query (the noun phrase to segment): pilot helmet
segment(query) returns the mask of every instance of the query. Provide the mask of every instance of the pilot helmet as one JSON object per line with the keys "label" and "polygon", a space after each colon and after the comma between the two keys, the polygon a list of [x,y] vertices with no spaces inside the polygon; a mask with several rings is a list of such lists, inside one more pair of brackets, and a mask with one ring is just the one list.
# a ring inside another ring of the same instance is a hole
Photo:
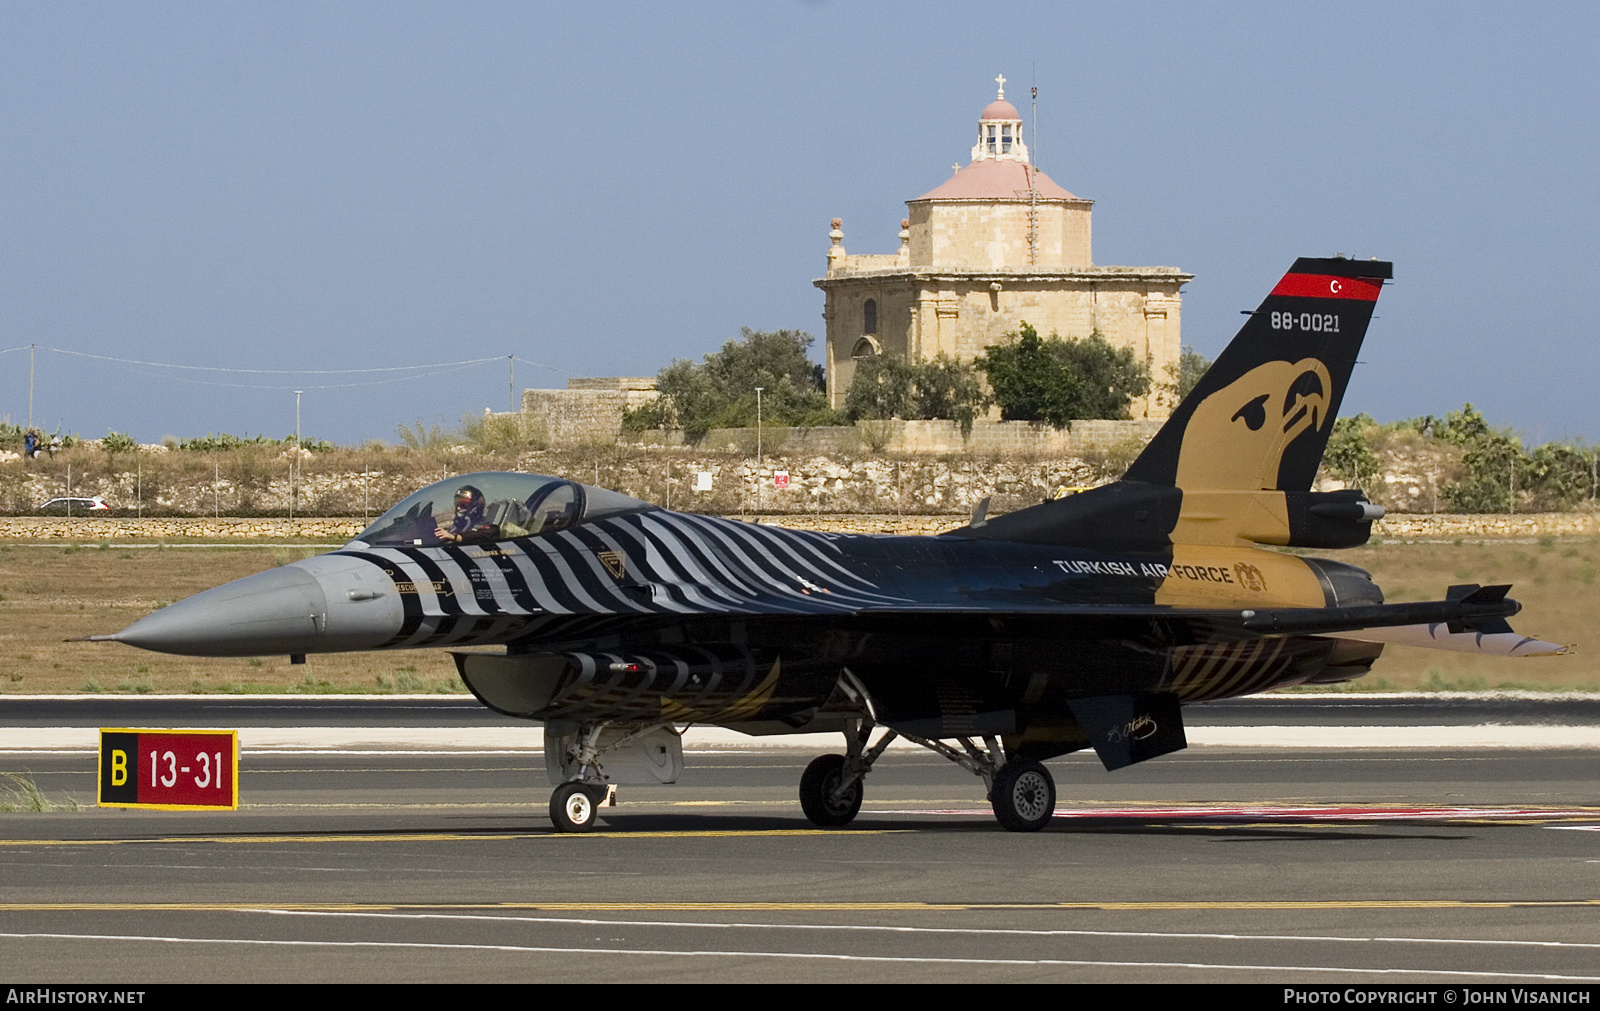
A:
{"label": "pilot helmet", "polygon": [[455,494],[455,508],[457,513],[466,513],[483,507],[484,497],[481,491],[474,486],[468,485],[458,489]]}

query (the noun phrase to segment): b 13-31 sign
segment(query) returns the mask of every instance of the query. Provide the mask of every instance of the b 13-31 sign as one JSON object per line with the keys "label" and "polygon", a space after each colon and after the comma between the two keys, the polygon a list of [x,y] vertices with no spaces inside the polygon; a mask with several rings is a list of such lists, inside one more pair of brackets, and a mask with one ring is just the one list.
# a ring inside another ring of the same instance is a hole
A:
{"label": "b 13-31 sign", "polygon": [[182,730],[102,729],[100,735],[99,767],[97,805],[104,807],[133,807],[171,810],[234,809],[238,807],[238,752],[236,730]]}

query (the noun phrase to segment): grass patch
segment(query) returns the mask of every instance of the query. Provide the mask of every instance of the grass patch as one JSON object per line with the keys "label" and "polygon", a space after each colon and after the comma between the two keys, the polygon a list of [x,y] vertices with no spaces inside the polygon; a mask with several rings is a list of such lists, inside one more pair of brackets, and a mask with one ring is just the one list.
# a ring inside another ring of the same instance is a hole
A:
{"label": "grass patch", "polygon": [[1464,677],[1456,681],[1448,680],[1439,668],[1429,668],[1427,679],[1418,687],[1420,691],[1431,692],[1462,691],[1470,692],[1486,690],[1488,686],[1487,679],[1481,676],[1472,676]]}
{"label": "grass patch", "polygon": [[66,795],[59,801],[52,800],[44,794],[31,777],[7,772],[0,772],[0,778],[10,782],[0,793],[0,812],[27,812],[40,813],[58,811],[79,812],[83,806],[73,797]]}
{"label": "grass patch", "polygon": [[1386,678],[1369,675],[1349,681],[1327,684],[1302,684],[1275,690],[1275,693],[1313,693],[1317,694],[1332,693],[1368,693],[1397,691],[1401,688]]}
{"label": "grass patch", "polygon": [[301,547],[299,548],[281,548],[272,550],[272,556],[275,566],[279,567],[294,562],[308,559],[322,553],[321,549],[314,547]]}
{"label": "grass patch", "polygon": [[407,694],[432,693],[446,694],[466,691],[464,684],[456,676],[439,679],[431,679],[418,675],[416,666],[398,667],[392,674],[387,675],[381,674],[376,676],[374,694],[403,693]]}
{"label": "grass patch", "polygon": [[293,687],[296,692],[307,694],[326,694],[335,692],[336,688],[331,682],[324,679],[320,680],[314,677],[312,673],[308,671],[300,682]]}

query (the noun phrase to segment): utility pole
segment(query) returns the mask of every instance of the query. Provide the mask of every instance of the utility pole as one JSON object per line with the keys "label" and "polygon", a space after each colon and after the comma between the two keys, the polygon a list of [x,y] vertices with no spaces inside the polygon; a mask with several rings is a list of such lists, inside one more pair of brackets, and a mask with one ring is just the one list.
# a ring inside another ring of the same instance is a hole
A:
{"label": "utility pole", "polygon": [[514,390],[514,355],[508,355],[508,412],[512,413],[516,413]]}
{"label": "utility pole", "polygon": [[29,348],[30,352],[29,400],[28,419],[28,428],[30,431],[33,427],[34,403],[34,376],[35,370],[34,366],[36,345],[30,344]]}
{"label": "utility pole", "polygon": [[762,397],[763,387],[755,387],[757,394],[757,433],[758,437],[757,470],[757,494],[756,513],[760,514],[762,501],[763,481],[761,473],[762,451]]}
{"label": "utility pole", "polygon": [[1507,447],[1508,473],[1508,515],[1515,515],[1515,450],[1508,442]]}
{"label": "utility pole", "polygon": [[291,477],[291,495],[289,517],[292,521],[297,500],[298,476],[300,466],[301,434],[301,416],[300,409],[302,390],[295,390],[295,437],[294,454],[292,458]]}

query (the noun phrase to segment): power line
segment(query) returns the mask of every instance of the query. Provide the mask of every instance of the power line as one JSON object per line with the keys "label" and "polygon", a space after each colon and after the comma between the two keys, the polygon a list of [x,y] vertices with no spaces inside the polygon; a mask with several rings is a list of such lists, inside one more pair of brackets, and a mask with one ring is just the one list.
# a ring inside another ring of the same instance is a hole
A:
{"label": "power line", "polygon": [[575,376],[579,374],[559,367],[552,366],[520,357],[521,356],[511,356],[515,361],[541,368],[562,373],[571,376]]}
{"label": "power line", "polygon": [[339,389],[382,385],[419,379],[460,371],[489,362],[498,362],[498,357],[448,365],[425,372],[417,372],[402,376],[349,383],[272,385],[268,384],[232,383],[168,374],[161,377],[173,381],[197,385],[228,388],[270,390],[306,390]]}
{"label": "power line", "polygon": [[455,366],[466,366],[499,360],[499,356],[450,362],[405,366],[328,370],[302,369],[259,369],[201,366],[143,361],[54,348],[46,348],[52,352],[71,356],[152,367],[188,370],[233,373],[300,375],[358,374],[367,373],[409,371]]}

